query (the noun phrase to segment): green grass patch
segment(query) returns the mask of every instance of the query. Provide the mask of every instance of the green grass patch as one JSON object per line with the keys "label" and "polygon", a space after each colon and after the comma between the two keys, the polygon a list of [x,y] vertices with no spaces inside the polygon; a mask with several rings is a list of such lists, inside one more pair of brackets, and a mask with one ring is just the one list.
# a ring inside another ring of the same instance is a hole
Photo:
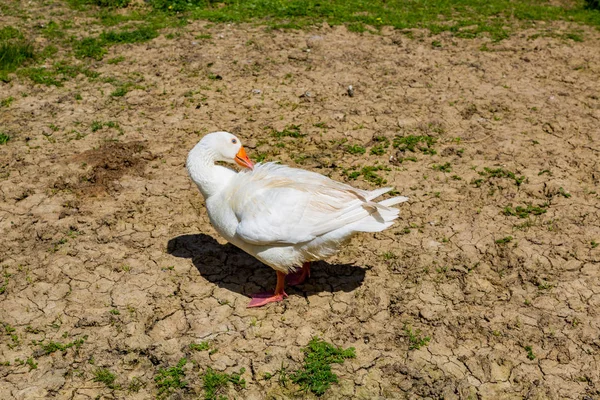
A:
{"label": "green grass patch", "polygon": [[438,1],[418,0],[409,1],[395,0],[334,0],[325,2],[317,0],[256,0],[215,2],[208,0],[151,0],[150,4],[154,9],[174,13],[189,11],[190,18],[205,19],[214,22],[244,22],[259,20],[273,28],[300,28],[311,25],[320,24],[325,21],[332,25],[345,24],[352,32],[363,32],[373,28],[378,29],[383,26],[392,26],[398,29],[425,28],[436,34],[447,30],[458,37],[471,38],[484,34],[496,41],[506,38],[514,29],[536,20],[552,21],[557,20],[566,20],[600,26],[600,16],[596,10],[596,0],[577,1],[566,6],[555,5],[545,2],[536,2],[528,0],[460,0],[456,1],[442,0]]}
{"label": "green grass patch", "polygon": [[210,345],[208,341],[204,341],[200,343],[190,343],[189,347],[191,350],[198,351],[203,351],[208,350],[210,349]]}
{"label": "green grass patch", "polygon": [[496,240],[495,241],[496,244],[506,244],[512,241],[513,239],[513,237],[512,236],[509,236]]}
{"label": "green grass patch", "polygon": [[11,26],[7,26],[1,29],[0,30],[0,41],[4,40],[15,39],[23,39],[23,36],[19,30]]}
{"label": "green grass patch", "polygon": [[84,10],[88,6],[96,6],[100,8],[109,9],[126,8],[131,2],[131,0],[67,0],[67,1],[71,7],[77,10]]}
{"label": "green grass patch", "polygon": [[374,138],[374,140],[377,144],[370,149],[370,154],[373,155],[379,155],[377,156],[383,155],[386,151],[390,144],[390,143],[389,139],[384,136],[378,136]]}
{"label": "green grass patch", "polygon": [[381,185],[387,183],[387,180],[379,175],[377,172],[380,171],[390,171],[390,168],[382,165],[376,165],[372,166],[364,166],[358,171],[344,170],[343,173],[345,175],[350,179],[354,180],[361,176],[367,181],[376,185]]}
{"label": "green grass patch", "polygon": [[566,198],[570,198],[571,196],[571,194],[565,191],[566,190],[562,187],[559,187],[559,194],[562,196]]}
{"label": "green grass patch", "polygon": [[274,129],[273,128],[271,133],[273,137],[280,139],[284,137],[299,138],[306,136],[306,134],[301,133],[300,129],[300,125],[296,125],[292,124],[287,126],[281,131],[278,131]]}
{"label": "green grass patch", "polygon": [[409,325],[405,325],[404,330],[408,338],[409,344],[409,350],[417,349],[417,350],[424,346],[427,346],[431,339],[429,336],[422,336],[420,330],[418,329],[414,331]]}
{"label": "green grass patch", "polygon": [[95,132],[102,129],[104,127],[111,128],[120,129],[118,122],[112,121],[103,122],[101,121],[92,121],[90,128],[92,132]]}
{"label": "green grass patch", "polygon": [[506,206],[502,212],[506,216],[516,216],[520,218],[526,218],[530,215],[540,215],[546,213],[548,205],[547,203],[543,203],[542,205],[536,206],[529,204],[525,206],[517,206],[515,209],[510,206]]}
{"label": "green grass patch", "polygon": [[330,387],[334,383],[338,383],[338,377],[331,370],[331,364],[341,364],[347,359],[356,357],[355,348],[342,349],[315,337],[309,343],[304,349],[304,364],[301,369],[295,372],[290,375],[291,381],[300,386],[301,390],[307,392],[309,391],[318,396],[323,395]]}
{"label": "green grass patch", "polygon": [[59,24],[52,20],[51,20],[43,27],[41,32],[43,36],[49,39],[58,39],[62,38],[66,35],[65,34],[63,30]]}
{"label": "green grass patch", "polygon": [[113,389],[117,388],[117,385],[115,385],[116,375],[106,368],[98,368],[94,371],[94,375],[93,382],[99,382],[104,383],[108,388]]}
{"label": "green grass patch", "polygon": [[451,172],[452,170],[451,164],[448,162],[444,163],[446,164],[439,164],[441,165],[434,164],[432,167],[434,170],[442,172]]}
{"label": "green grass patch", "polygon": [[98,77],[99,73],[82,66],[77,66],[71,65],[63,61],[54,63],[51,68],[34,67],[24,68],[20,69],[17,73],[18,75],[29,78],[35,83],[58,87],[63,86],[63,82],[73,78],[80,74],[82,74],[91,79]]}
{"label": "green grass patch", "polygon": [[121,56],[117,56],[119,57],[115,57],[108,60],[105,62],[108,64],[116,65],[125,60],[125,57]]}
{"label": "green grass patch", "polygon": [[21,39],[22,40],[14,40],[0,41],[0,72],[8,73],[9,72],[14,72],[19,67],[23,65],[27,62],[35,60],[35,54],[33,45],[29,42]]}
{"label": "green grass patch", "polygon": [[433,145],[437,142],[436,138],[431,136],[415,135],[408,135],[406,136],[396,136],[393,140],[393,147],[398,149],[402,151],[409,151],[413,152],[420,151],[425,154],[432,155],[436,154],[435,148],[433,150]]}
{"label": "green grass patch", "polygon": [[13,103],[15,99],[11,96],[9,97],[4,99],[0,101],[0,107],[6,107],[8,108]]}
{"label": "green grass patch", "polygon": [[533,352],[532,346],[524,346],[525,351],[526,349],[527,354],[527,358],[530,360],[534,360],[536,357]]}
{"label": "green grass patch", "polygon": [[360,154],[364,154],[366,151],[365,147],[358,145],[354,144],[356,145],[346,146],[345,151],[351,154],[355,155]]}
{"label": "green grass patch", "polygon": [[43,353],[46,355],[53,353],[57,351],[60,351],[64,352],[70,348],[75,347],[75,349],[79,349],[84,342],[87,338],[87,336],[82,337],[84,338],[77,339],[72,342],[63,344],[63,343],[51,341],[47,343],[38,343],[39,346],[41,346]]}
{"label": "green grass patch", "polygon": [[99,37],[101,41],[105,44],[110,45],[116,44],[135,43],[146,42],[158,36],[158,32],[155,28],[148,26],[143,26],[136,29],[129,31],[113,31],[103,32]]}
{"label": "green grass patch", "polygon": [[114,90],[110,95],[113,97],[123,97],[128,91],[128,87],[127,85],[123,85]]}
{"label": "green grass patch", "polygon": [[[504,179],[502,178],[511,179],[514,181],[515,185],[519,187],[526,180],[526,176],[518,175],[511,171],[500,168],[492,168],[484,167],[484,171],[478,171],[478,174],[486,178],[485,181],[490,182],[491,178]],[[483,179],[472,180],[471,184],[472,182],[476,187],[480,187],[484,183]]]}
{"label": "green grass patch", "polygon": [[102,41],[97,38],[88,37],[76,42],[73,47],[75,56],[79,58],[86,58],[84,57],[92,58],[96,60],[101,60],[107,51],[104,47]]}
{"label": "green grass patch", "polygon": [[225,398],[224,396],[217,397],[222,390],[231,382],[236,388],[245,388],[246,381],[241,376],[245,371],[244,367],[240,369],[239,373],[235,373],[229,374],[216,372],[211,368],[209,366],[203,377],[204,400],[215,400]]}
{"label": "green grass patch", "polygon": [[[5,293],[9,283],[9,278],[11,275],[7,273],[5,273],[4,278],[2,285],[0,285],[0,295]],[[2,133],[0,133],[0,144],[4,144],[7,142],[2,143],[2,139],[4,135],[7,139],[8,141],[8,136],[6,136]]]}
{"label": "green grass patch", "polygon": [[114,31],[107,31],[102,33],[97,37],[88,37],[73,43],[74,52],[77,58],[92,58],[96,60],[101,60],[107,52],[106,48],[113,45],[132,43],[139,43],[148,41],[158,36],[159,34],[156,27],[148,25],[142,26],[132,30]]}
{"label": "green grass patch", "polygon": [[159,398],[168,396],[176,390],[186,388],[189,382],[184,381],[185,377],[185,372],[182,368],[187,364],[187,359],[182,358],[176,366],[163,369],[161,368],[154,379],[158,389],[158,396]]}

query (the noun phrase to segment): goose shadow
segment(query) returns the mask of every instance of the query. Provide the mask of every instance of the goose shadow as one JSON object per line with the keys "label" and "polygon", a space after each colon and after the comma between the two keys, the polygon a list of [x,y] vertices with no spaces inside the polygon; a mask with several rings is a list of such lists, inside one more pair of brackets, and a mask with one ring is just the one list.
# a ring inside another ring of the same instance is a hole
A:
{"label": "goose shadow", "polygon": [[[193,264],[204,278],[222,288],[245,295],[249,295],[258,291],[273,290],[276,283],[276,275],[272,269],[230,243],[223,245],[207,234],[188,234],[169,239],[167,247],[168,253],[176,257],[192,259]],[[313,262],[311,269],[311,277],[304,283],[295,287],[286,287],[288,294],[302,294],[306,296],[323,292],[351,292],[360,286],[364,280],[366,269],[350,264],[331,264],[323,261]]]}

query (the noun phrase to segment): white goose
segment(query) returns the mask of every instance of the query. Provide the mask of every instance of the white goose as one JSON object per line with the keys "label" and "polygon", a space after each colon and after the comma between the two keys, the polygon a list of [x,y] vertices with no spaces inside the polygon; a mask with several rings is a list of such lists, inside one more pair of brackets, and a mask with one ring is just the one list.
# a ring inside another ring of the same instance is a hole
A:
{"label": "white goose", "polygon": [[[357,232],[378,232],[390,227],[398,216],[399,210],[391,206],[407,201],[406,197],[400,196],[377,202],[372,201],[392,189],[388,187],[370,191],[360,190],[313,172],[271,163],[253,165],[237,137],[227,132],[215,132],[206,135],[189,153],[186,164],[189,175],[204,196],[209,218],[216,230],[228,241],[277,271],[277,284],[274,292],[253,294],[248,307],[256,307],[282,300],[287,296],[284,290],[286,274],[290,285],[302,283],[310,273],[310,262],[323,259],[332,255]],[[214,164],[218,161],[234,162],[246,169],[238,173],[231,169]]]}

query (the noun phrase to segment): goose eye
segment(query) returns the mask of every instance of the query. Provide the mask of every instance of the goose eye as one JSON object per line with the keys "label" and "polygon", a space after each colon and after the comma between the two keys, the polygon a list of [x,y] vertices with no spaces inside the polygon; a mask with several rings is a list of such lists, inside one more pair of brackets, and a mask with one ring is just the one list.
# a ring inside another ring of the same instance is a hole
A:
{"label": "goose eye", "polygon": [[231,138],[231,143],[236,144],[237,142],[237,141],[234,137],[232,140]]}

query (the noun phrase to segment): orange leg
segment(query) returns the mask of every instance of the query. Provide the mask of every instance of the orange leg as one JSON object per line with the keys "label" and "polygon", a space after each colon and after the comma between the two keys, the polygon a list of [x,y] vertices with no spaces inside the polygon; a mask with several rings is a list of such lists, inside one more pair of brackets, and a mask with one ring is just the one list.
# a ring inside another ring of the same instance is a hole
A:
{"label": "orange leg", "polygon": [[305,262],[300,270],[288,275],[287,278],[287,283],[291,286],[295,286],[303,283],[306,279],[310,277],[310,272],[311,262]]}
{"label": "orange leg", "polygon": [[277,282],[275,292],[276,293],[270,292],[257,293],[252,295],[252,299],[248,305],[247,308],[256,307],[260,307],[272,302],[276,302],[283,301],[285,297],[288,297],[284,290],[285,286],[285,279],[286,275],[280,271],[276,271],[277,277]]}

